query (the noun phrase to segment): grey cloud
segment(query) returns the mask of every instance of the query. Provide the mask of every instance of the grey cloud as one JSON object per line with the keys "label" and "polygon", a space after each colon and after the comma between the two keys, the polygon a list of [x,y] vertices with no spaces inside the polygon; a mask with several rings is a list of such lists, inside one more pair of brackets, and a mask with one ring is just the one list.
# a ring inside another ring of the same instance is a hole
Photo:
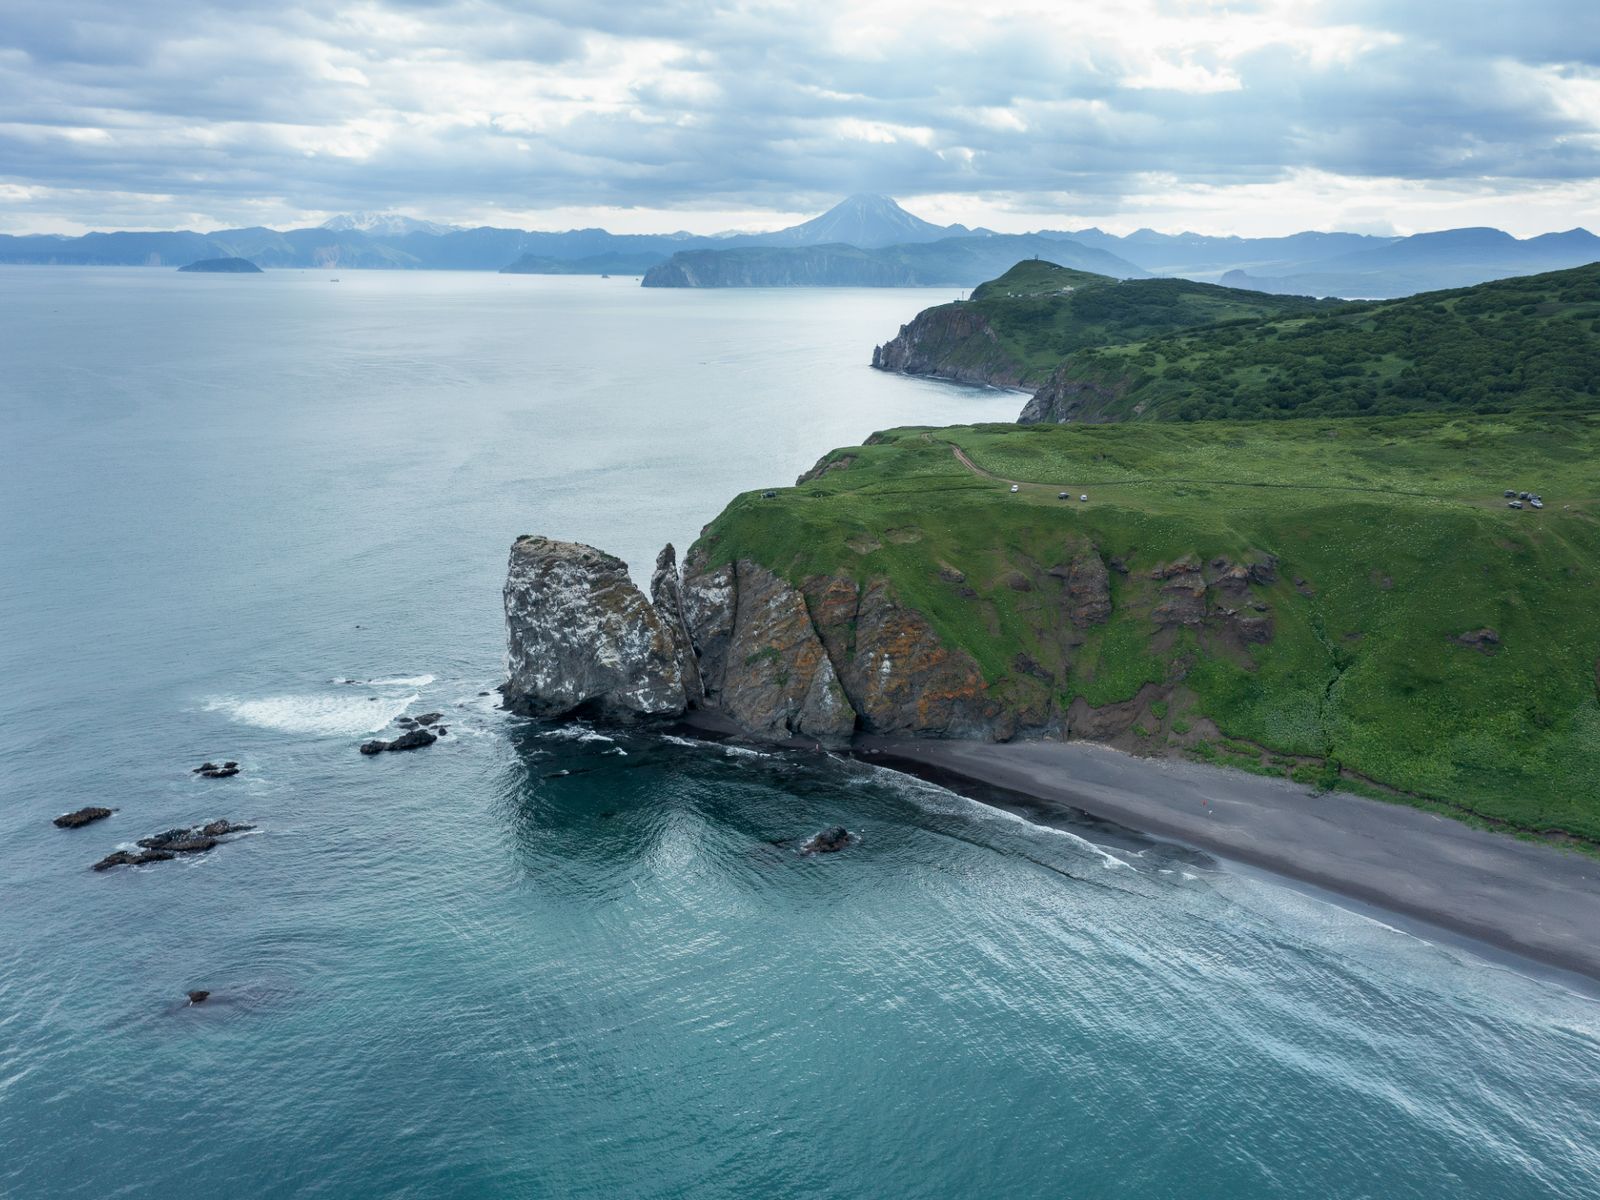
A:
{"label": "grey cloud", "polygon": [[[1063,194],[1109,205],[1154,170],[1194,183],[1269,182],[1297,169],[1424,180],[1492,179],[1511,186],[1600,177],[1600,114],[1582,120],[1529,81],[1528,66],[1594,71],[1600,48],[1587,5],[1554,3],[1578,33],[1551,33],[1552,21],[1498,21],[1499,5],[1322,4],[1321,20],[1387,32],[1401,40],[1313,68],[1285,47],[1271,46],[1233,62],[1242,90],[1195,94],[1126,87],[1124,48],[1083,39],[1063,52],[1046,44],[1026,20],[999,15],[965,45],[951,45],[936,21],[912,22],[887,46],[831,49],[808,11],[708,2],[659,5],[392,0],[370,12],[403,20],[375,24],[363,10],[82,0],[11,0],[7,19],[10,53],[0,54],[0,181],[66,190],[85,223],[103,222],[95,192],[169,193],[176,211],[241,212],[262,196],[304,209],[416,207],[440,216],[486,205],[517,209],[579,205],[809,207],[846,191],[1002,193],[1046,202]],[[417,64],[579,89],[612,39],[668,41],[676,79],[630,78],[625,100],[528,128],[513,95],[487,97],[481,124],[440,128],[430,124],[456,97],[427,94]],[[365,158],[309,152],[278,128],[333,135],[352,117],[401,122],[401,133]],[[926,131],[891,143],[839,136],[840,122]],[[101,141],[64,137],[71,125],[108,130]],[[1006,128],[988,110],[1011,110],[1027,128]]]}
{"label": "grey cloud", "polygon": [[1323,20],[1354,23],[1399,34],[1413,45],[1436,47],[1453,56],[1506,57],[1529,63],[1547,64],[1600,63],[1600,25],[1593,0],[1335,0],[1327,0],[1318,7]]}

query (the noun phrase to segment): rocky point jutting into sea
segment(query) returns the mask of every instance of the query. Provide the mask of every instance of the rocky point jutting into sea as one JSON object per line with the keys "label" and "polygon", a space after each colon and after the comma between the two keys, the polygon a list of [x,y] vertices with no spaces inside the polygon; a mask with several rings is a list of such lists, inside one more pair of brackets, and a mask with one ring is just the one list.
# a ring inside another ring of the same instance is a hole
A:
{"label": "rocky point jutting into sea", "polygon": [[[749,558],[713,565],[708,547],[698,544],[680,570],[670,543],[657,558],[649,599],[631,581],[623,561],[589,546],[528,535],[513,543],[505,591],[510,677],[501,689],[510,709],[538,717],[584,716],[613,720],[678,717],[693,709],[722,715],[755,739],[843,745],[858,731],[878,735],[1003,741],[1018,737],[1118,739],[1142,718],[1157,726],[1176,684],[1144,686],[1126,701],[1094,707],[1080,696],[1064,708],[1052,702],[1044,689],[991,689],[973,656],[942,641],[924,615],[902,601],[890,579],[816,575],[796,587]],[[1191,555],[1149,571],[1150,616],[1158,629],[1205,628],[1240,645],[1272,639],[1269,607],[1252,597],[1252,585],[1276,580],[1272,557],[1241,564],[1219,558],[1205,565]],[[1034,580],[1019,575],[1008,584],[1016,590],[1049,589],[1055,596],[1050,637],[1069,645],[1078,631],[1105,622],[1112,611],[1109,572],[1129,570],[1120,559],[1108,564],[1094,546],[1066,545],[1062,559]],[[1023,675],[1048,682],[1047,668],[1020,653],[1014,666]],[[961,588],[960,573],[947,569],[945,582]],[[1193,736],[1214,731],[1202,721]]]}

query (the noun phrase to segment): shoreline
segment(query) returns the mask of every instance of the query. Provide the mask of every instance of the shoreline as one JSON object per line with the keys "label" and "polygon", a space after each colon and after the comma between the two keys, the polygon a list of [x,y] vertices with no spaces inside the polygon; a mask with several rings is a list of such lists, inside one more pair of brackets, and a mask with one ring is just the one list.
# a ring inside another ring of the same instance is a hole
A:
{"label": "shoreline", "polygon": [[1600,860],[1473,827],[1423,810],[1338,792],[1318,794],[1301,785],[1200,763],[1139,757],[1089,742],[982,743],[859,736],[850,751],[862,761],[904,772],[989,803],[966,790],[974,786],[1022,798],[1042,812],[1093,818],[1191,847],[1324,894],[1435,928],[1484,957],[1483,947],[1579,978],[1589,991],[1600,981]]}

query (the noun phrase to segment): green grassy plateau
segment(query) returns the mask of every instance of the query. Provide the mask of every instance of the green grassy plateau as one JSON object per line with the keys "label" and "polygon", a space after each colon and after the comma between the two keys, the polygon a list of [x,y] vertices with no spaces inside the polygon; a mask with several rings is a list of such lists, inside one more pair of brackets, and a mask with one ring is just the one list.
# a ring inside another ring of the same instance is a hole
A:
{"label": "green grassy plateau", "polygon": [[1084,346],[1067,335],[1053,339],[1060,368],[1052,384],[1087,385],[1101,398],[1084,417],[1095,419],[1269,419],[1316,416],[1370,416],[1431,411],[1505,412],[1519,408],[1590,409],[1600,406],[1600,263],[1584,267],[1377,303],[1339,303],[1313,314],[1294,315],[1217,328],[1127,338],[1120,346]]}
{"label": "green grassy plateau", "polygon": [[[897,429],[827,457],[838,467],[766,501],[754,492],[739,497],[709,526],[700,544],[715,562],[748,556],[796,583],[817,573],[891,579],[904,601],[924,613],[946,645],[967,650],[999,697],[1099,704],[1131,698],[1146,682],[1172,687],[1136,732],[1152,752],[1184,752],[1358,790],[1394,789],[1400,799],[1533,832],[1557,831],[1600,845],[1600,414],[1546,413],[1503,416]],[[1269,606],[1276,632],[1268,644],[1240,644],[1206,628],[1159,631],[1152,619],[1153,569],[1187,556],[1246,562],[1276,555],[1276,581],[1251,585],[1252,599]],[[1087,545],[1128,568],[1110,573],[1113,612],[1108,622],[1063,639],[1062,587],[1047,571]],[[1597,274],[1566,271],[1571,298],[1535,300],[1511,327],[1537,326],[1562,357],[1574,331],[1592,338],[1593,317],[1577,315]],[[1316,338],[1385,321],[1388,305],[1309,323]],[[1508,488],[1542,493],[1544,510],[1509,511],[1501,493]],[[1533,295],[1557,287],[1543,279],[1486,285]],[[1444,307],[1472,326],[1458,299],[1431,297],[1418,303]],[[1489,627],[1498,645],[1460,644],[1458,636]],[[1261,346],[1308,323],[1277,322]],[[1018,668],[1023,655],[1043,672]]]}

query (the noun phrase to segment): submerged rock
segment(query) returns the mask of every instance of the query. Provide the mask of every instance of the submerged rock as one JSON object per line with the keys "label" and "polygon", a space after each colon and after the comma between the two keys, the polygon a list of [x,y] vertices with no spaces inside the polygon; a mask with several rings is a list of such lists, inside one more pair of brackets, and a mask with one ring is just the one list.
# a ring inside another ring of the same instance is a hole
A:
{"label": "submerged rock", "polygon": [[849,845],[851,834],[842,826],[835,825],[819,832],[802,844],[801,851],[808,854],[829,853],[840,851]]}
{"label": "submerged rock", "polygon": [[190,1004],[199,1004],[207,1000],[211,993],[208,990],[199,989],[195,990],[191,990],[186,993]]}
{"label": "submerged rock", "polygon": [[199,834],[208,837],[220,837],[228,834],[254,830],[254,825],[242,823],[233,823],[225,819],[220,819],[208,823],[199,828]]}
{"label": "submerged rock", "polygon": [[155,835],[139,839],[137,845],[147,848],[165,848],[168,843],[179,841],[189,838],[193,832],[189,827],[171,829]]}
{"label": "submerged rock", "polygon": [[108,817],[115,811],[109,808],[94,806],[88,806],[54,818],[52,823],[58,828],[77,828]]}
{"label": "submerged rock", "polygon": [[613,719],[681,715],[687,704],[678,646],[667,623],[632,582],[625,562],[590,546],[527,535],[513,543],[504,595],[507,625],[509,678],[501,688],[507,707],[530,716],[555,717],[579,712]]}
{"label": "submerged rock", "polygon": [[116,851],[93,865],[93,870],[102,871],[121,865],[139,865],[170,860],[178,855],[202,853],[218,846],[224,836],[254,829],[252,825],[232,822],[225,819],[218,819],[194,828],[178,827],[138,840],[139,851]]}
{"label": "submerged rock", "polygon": [[142,865],[155,862],[168,861],[175,857],[174,853],[160,849],[149,849],[138,852],[116,851],[92,865],[94,870],[99,872],[123,865]]}
{"label": "submerged rock", "polygon": [[165,851],[175,854],[202,852],[214,848],[218,843],[216,836],[207,834],[202,830],[182,828],[167,831],[151,837],[141,839],[136,843],[143,848]]}

